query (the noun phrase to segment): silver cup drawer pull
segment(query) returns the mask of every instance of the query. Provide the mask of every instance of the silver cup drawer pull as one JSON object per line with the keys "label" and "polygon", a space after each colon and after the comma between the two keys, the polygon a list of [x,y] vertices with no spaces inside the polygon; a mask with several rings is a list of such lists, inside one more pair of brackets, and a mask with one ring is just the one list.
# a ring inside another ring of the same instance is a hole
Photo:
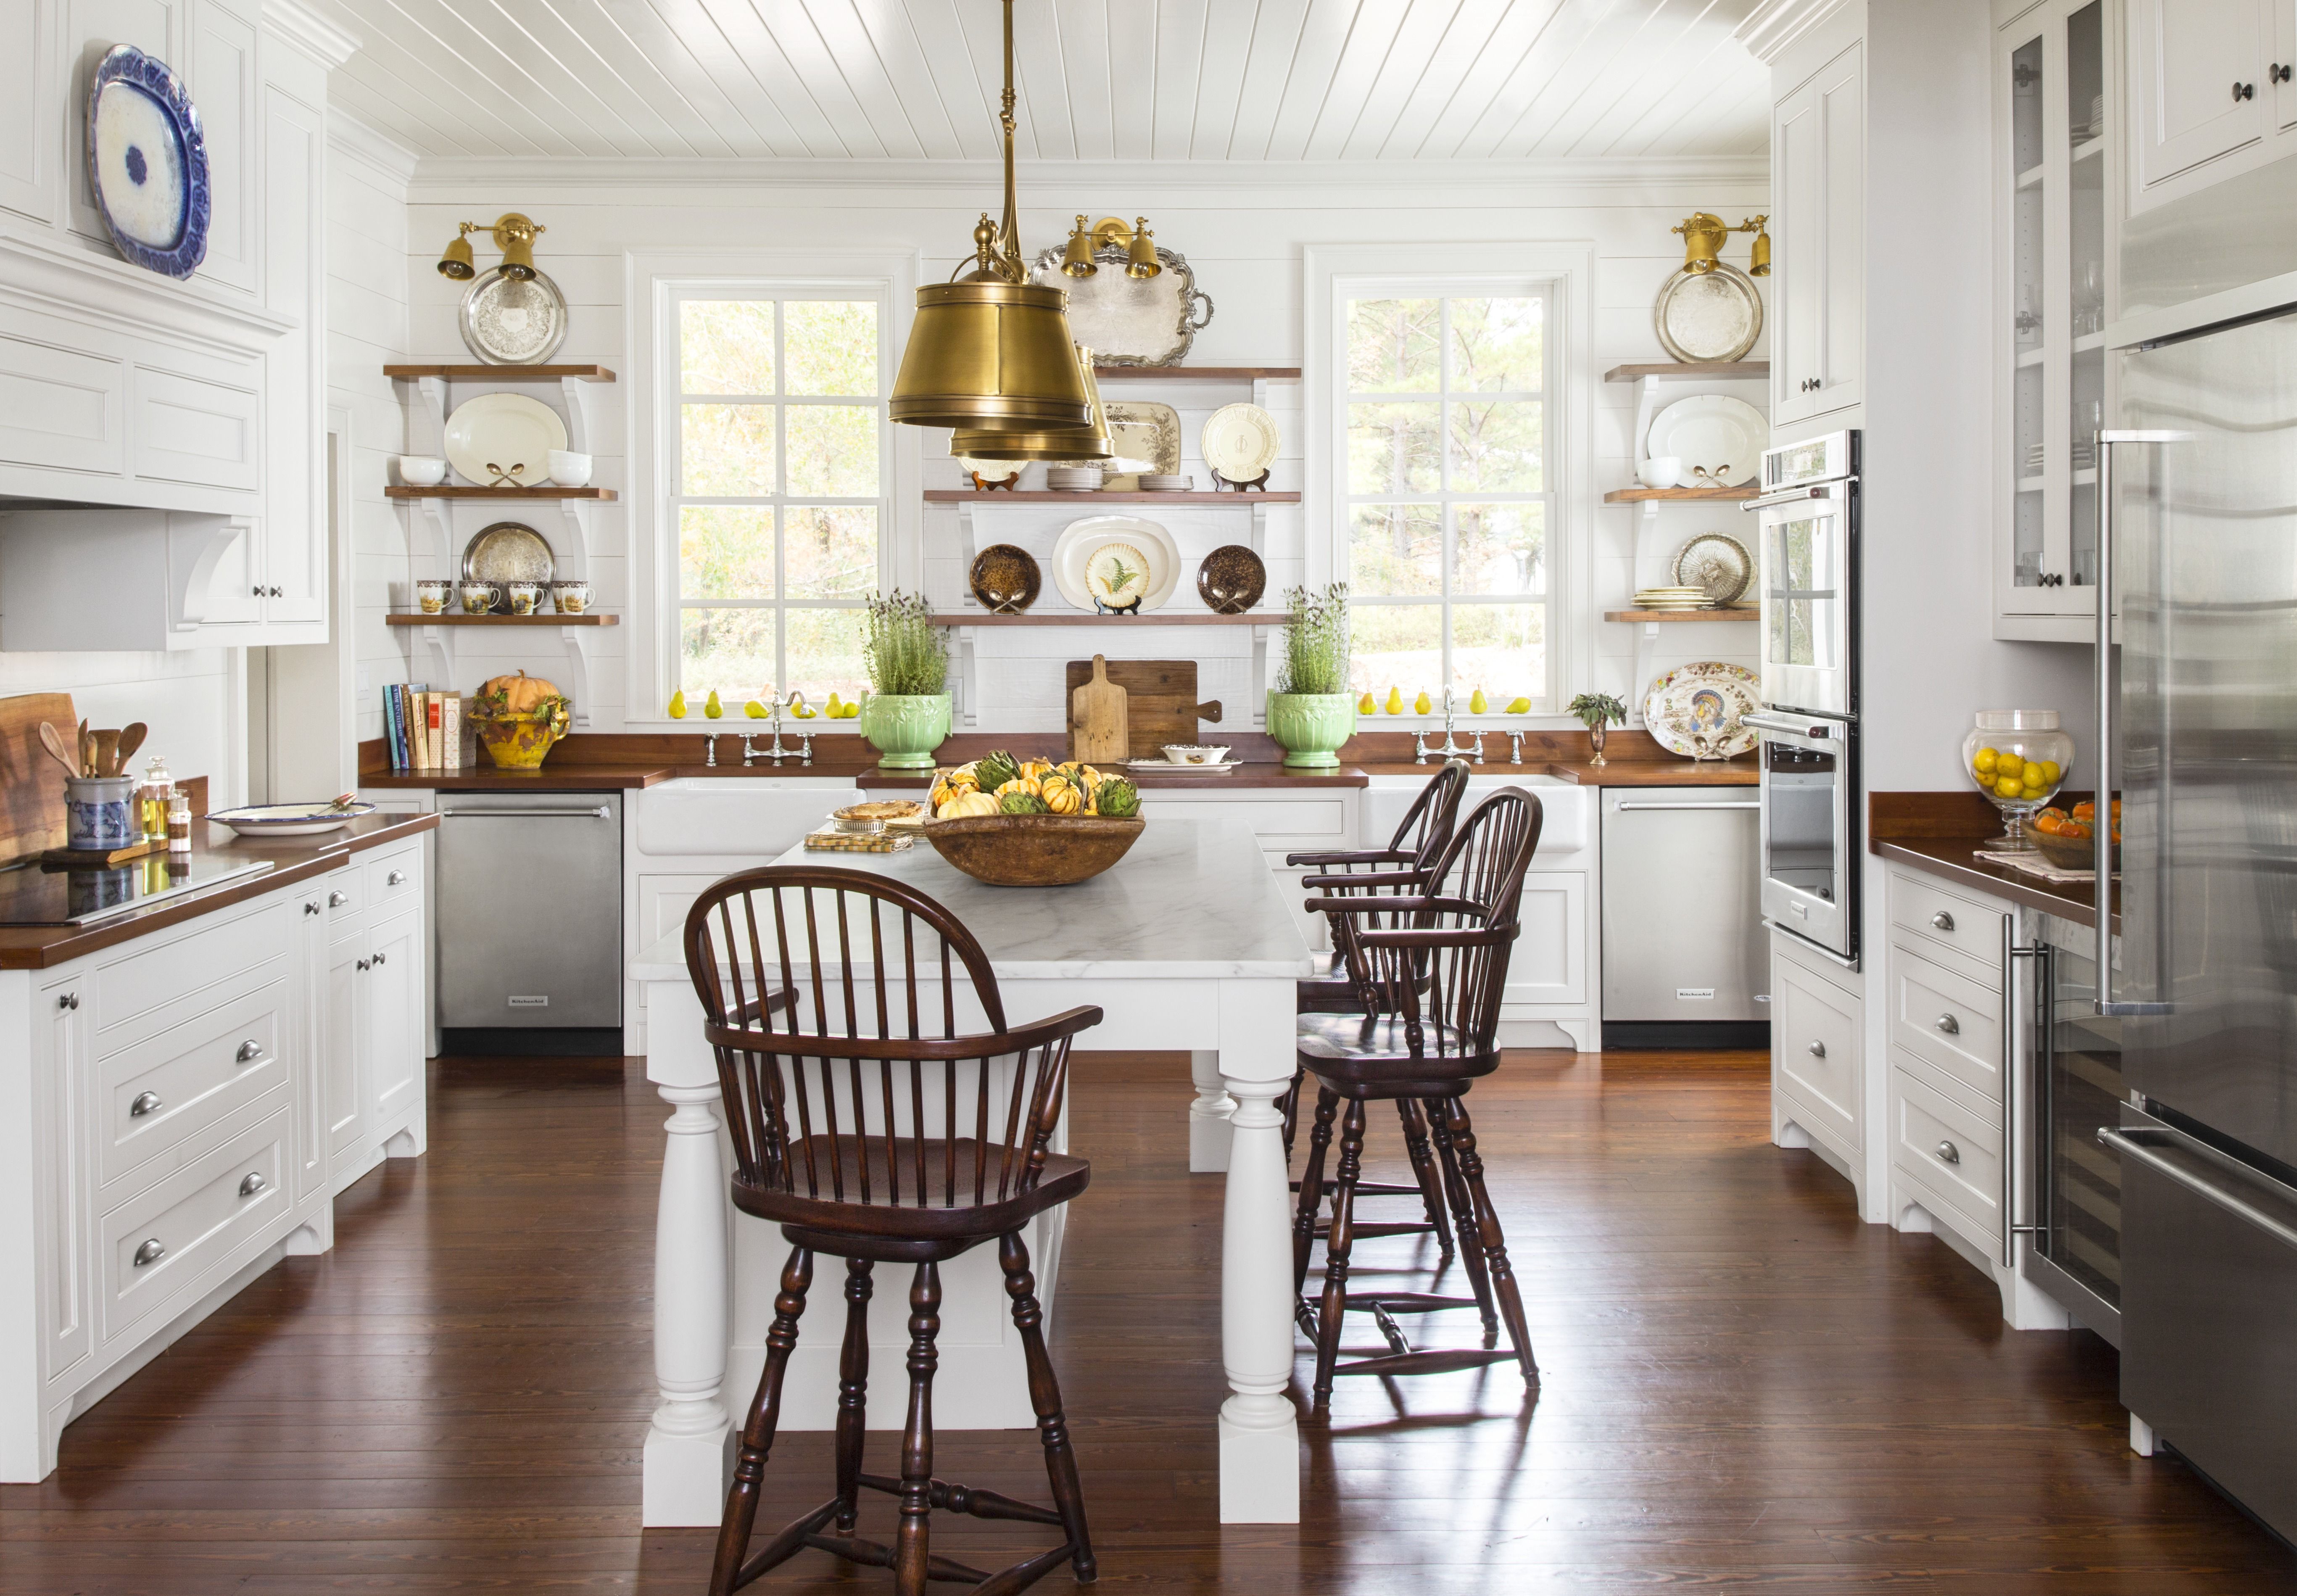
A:
{"label": "silver cup drawer pull", "polygon": [[1931,917],[1931,924],[1936,929],[1942,932],[1952,932],[1955,926],[1955,922],[1950,912],[1940,910]]}
{"label": "silver cup drawer pull", "polygon": [[394,869],[387,874],[386,885],[395,887],[404,884],[409,878],[405,872]]}
{"label": "silver cup drawer pull", "polygon": [[1812,1057],[1822,1059],[1827,1057],[1827,1050],[1824,1043],[1821,1041],[1813,1041],[1807,1044],[1807,1052]]}
{"label": "silver cup drawer pull", "polygon": [[161,1239],[155,1237],[144,1240],[134,1252],[132,1262],[136,1268],[144,1267],[158,1261],[165,1255],[167,1248]]}
{"label": "silver cup drawer pull", "polygon": [[256,1061],[263,1057],[264,1049],[262,1045],[258,1040],[249,1039],[240,1043],[235,1052],[235,1060],[242,1064]]}
{"label": "silver cup drawer pull", "polygon": [[1943,1034],[1950,1036],[1958,1035],[1961,1029],[1958,1019],[1951,1013],[1940,1015],[1934,1023],[1935,1028]]}
{"label": "silver cup drawer pull", "polygon": [[131,1116],[141,1117],[158,1112],[163,1106],[162,1099],[154,1092],[147,1090],[140,1094],[132,1101],[129,1110]]}
{"label": "silver cup drawer pull", "polygon": [[264,1176],[259,1172],[249,1172],[238,1187],[239,1195],[244,1197],[257,1196],[268,1189],[268,1183]]}
{"label": "silver cup drawer pull", "polygon": [[1942,1139],[1936,1148],[1935,1154],[1941,1162],[1949,1164],[1958,1164],[1961,1159],[1960,1150],[1951,1139]]}
{"label": "silver cup drawer pull", "polygon": [[329,906],[334,908],[343,908],[350,902],[350,894],[339,890],[330,893],[327,901]]}

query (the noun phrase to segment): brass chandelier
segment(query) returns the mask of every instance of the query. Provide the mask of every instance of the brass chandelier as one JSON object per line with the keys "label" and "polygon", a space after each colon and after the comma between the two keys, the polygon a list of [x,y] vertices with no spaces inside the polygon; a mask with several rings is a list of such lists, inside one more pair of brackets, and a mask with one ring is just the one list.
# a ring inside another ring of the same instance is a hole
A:
{"label": "brass chandelier", "polygon": [[888,407],[893,422],[957,429],[951,453],[985,457],[1076,460],[1105,459],[1112,451],[1093,383],[1089,353],[1073,343],[1066,321],[1065,290],[1029,283],[1018,239],[1015,164],[1016,102],[1013,60],[1013,0],[1003,0],[1003,90],[1000,119],[1003,136],[1004,203],[1001,225],[984,214],[975,229],[972,267],[950,282],[918,288],[915,319]]}

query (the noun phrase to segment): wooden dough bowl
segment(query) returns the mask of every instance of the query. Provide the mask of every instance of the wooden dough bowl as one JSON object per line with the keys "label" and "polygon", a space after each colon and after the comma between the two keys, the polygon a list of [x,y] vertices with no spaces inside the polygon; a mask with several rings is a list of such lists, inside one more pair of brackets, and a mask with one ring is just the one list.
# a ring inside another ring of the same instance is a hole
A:
{"label": "wooden dough bowl", "polygon": [[1000,886],[1043,887],[1072,884],[1091,878],[1113,867],[1127,852],[1145,827],[1141,819],[1045,814],[981,816],[927,821],[921,830],[942,857],[964,874],[984,883]]}

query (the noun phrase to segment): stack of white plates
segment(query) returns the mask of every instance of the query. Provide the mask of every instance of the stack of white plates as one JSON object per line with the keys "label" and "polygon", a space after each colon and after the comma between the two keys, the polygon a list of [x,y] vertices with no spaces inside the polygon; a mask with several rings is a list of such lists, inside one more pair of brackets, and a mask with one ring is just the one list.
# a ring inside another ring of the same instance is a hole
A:
{"label": "stack of white plates", "polygon": [[1047,483],[1050,489],[1059,491],[1098,491],[1102,485],[1103,473],[1099,466],[1079,466],[1053,465],[1047,467]]}
{"label": "stack of white plates", "polygon": [[1160,492],[1188,491],[1192,490],[1192,477],[1183,474],[1142,473],[1139,478],[1141,490]]}
{"label": "stack of white plates", "polygon": [[1656,587],[1639,589],[1633,598],[1636,608],[1659,610],[1693,610],[1711,607],[1712,600],[1705,588],[1694,587]]}

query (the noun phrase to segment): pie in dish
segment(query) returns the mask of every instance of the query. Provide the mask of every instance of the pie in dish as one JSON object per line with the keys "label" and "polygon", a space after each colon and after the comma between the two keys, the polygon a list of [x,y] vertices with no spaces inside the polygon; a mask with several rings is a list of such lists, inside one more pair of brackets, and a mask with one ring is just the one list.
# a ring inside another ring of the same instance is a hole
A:
{"label": "pie in dish", "polygon": [[861,819],[885,821],[914,818],[923,814],[924,804],[912,801],[870,801],[834,810],[834,817],[840,819]]}

